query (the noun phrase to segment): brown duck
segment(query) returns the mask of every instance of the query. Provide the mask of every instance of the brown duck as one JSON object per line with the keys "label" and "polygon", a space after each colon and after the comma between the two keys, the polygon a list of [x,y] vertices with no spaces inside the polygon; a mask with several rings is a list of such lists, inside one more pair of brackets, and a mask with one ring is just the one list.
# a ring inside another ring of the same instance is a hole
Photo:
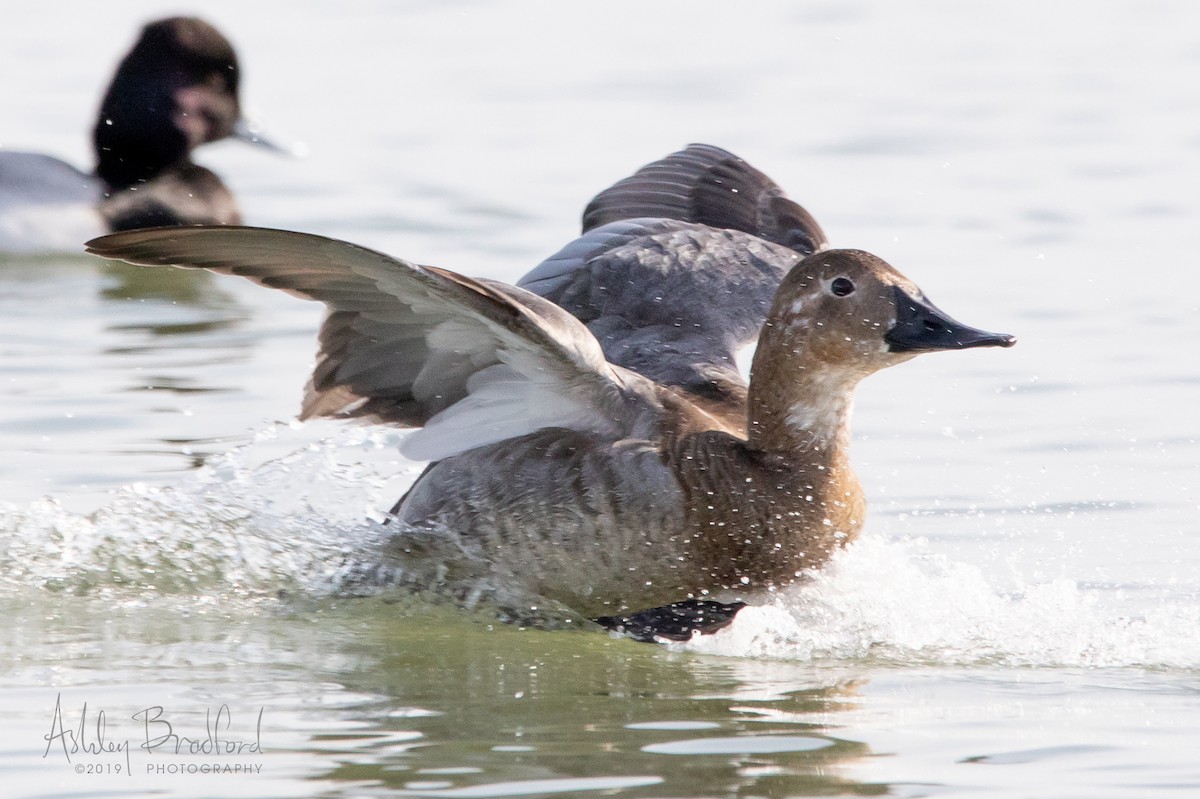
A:
{"label": "brown duck", "polygon": [[[766,313],[748,384],[741,395],[725,363],[716,390],[689,388],[688,380],[658,380],[610,360],[595,333],[561,307],[521,288],[413,264],[345,242],[299,233],[254,228],[208,227],[136,230],[98,238],[87,245],[94,254],[150,266],[171,265],[234,274],[329,306],[320,335],[320,352],[300,417],[352,417],[417,428],[400,446],[410,458],[434,461],[395,508],[403,537],[438,539],[480,575],[593,616],[609,616],[710,596],[746,595],[789,584],[859,534],[866,504],[848,459],[852,394],[860,379],[926,351],[1012,345],[1015,338],[963,326],[934,307],[915,284],[879,258],[858,250],[818,250],[808,255],[740,231],[660,219],[703,260],[744,245],[788,265]],[[605,223],[584,237],[625,236],[641,221]]]}

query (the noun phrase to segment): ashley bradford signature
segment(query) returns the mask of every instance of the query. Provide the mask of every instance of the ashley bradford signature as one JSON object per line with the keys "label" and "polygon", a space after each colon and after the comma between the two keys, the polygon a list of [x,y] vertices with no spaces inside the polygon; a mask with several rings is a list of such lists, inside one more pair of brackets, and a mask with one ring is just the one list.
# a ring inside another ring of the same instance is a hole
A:
{"label": "ashley bradford signature", "polygon": [[137,748],[151,754],[229,756],[262,754],[261,733],[263,708],[259,708],[252,738],[248,736],[238,737],[230,733],[233,721],[229,705],[223,704],[215,710],[206,707],[203,734],[187,735],[179,733],[162,706],[149,706],[130,715],[140,732],[135,739],[125,738],[110,733],[108,716],[102,709],[90,716],[86,701],[80,710],[77,723],[63,711],[61,693],[57,696],[49,732],[43,737],[47,744],[42,758],[48,757],[53,749],[60,748],[69,763],[73,756],[91,756],[114,755],[124,757],[127,774],[130,767],[131,742],[137,740]]}

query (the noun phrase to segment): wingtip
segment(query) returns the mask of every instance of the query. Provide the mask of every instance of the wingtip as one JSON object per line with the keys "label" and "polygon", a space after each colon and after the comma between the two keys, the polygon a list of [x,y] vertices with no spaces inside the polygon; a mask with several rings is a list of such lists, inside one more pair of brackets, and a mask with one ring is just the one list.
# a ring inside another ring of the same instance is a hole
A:
{"label": "wingtip", "polygon": [[[170,225],[166,226],[139,228],[111,233],[91,239],[84,244],[84,252],[106,258],[123,260],[135,255],[134,251],[138,246],[156,242],[169,241],[205,234],[214,231],[231,234],[236,231],[267,231],[271,229],[234,225]],[[272,232],[289,233],[292,231],[269,231]]]}
{"label": "wingtip", "polygon": [[148,240],[157,237],[164,233],[177,233],[181,231],[222,226],[159,226],[120,231],[93,238],[84,244],[85,252],[100,255],[111,253],[132,243]]}
{"label": "wingtip", "polygon": [[84,253],[103,257],[112,257],[116,242],[112,241],[122,235],[118,233],[115,233],[93,238],[84,243]]}

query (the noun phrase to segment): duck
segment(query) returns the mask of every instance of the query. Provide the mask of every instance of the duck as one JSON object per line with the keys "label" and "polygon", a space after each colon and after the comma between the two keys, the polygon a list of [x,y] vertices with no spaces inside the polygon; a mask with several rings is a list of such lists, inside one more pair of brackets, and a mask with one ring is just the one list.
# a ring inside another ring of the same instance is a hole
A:
{"label": "duck", "polygon": [[286,151],[261,135],[241,116],[239,98],[240,69],[234,47],[220,31],[200,18],[179,16],[152,21],[144,26],[135,44],[122,59],[104,95],[92,135],[97,164],[90,174],[48,154],[0,150],[0,251],[12,253],[77,252],[84,241],[107,232],[154,226],[197,224],[238,224],[243,220],[233,194],[214,172],[191,161],[192,151],[204,144],[231,137],[279,151]]}
{"label": "duck", "polygon": [[[347,242],[306,233],[259,228],[201,226],[119,232],[87,242],[88,253],[150,267],[173,266],[235,275],[327,306],[316,365],[305,391],[299,418],[335,418],[414,428],[399,447],[409,459],[431,462],[393,509],[398,547],[440,551],[454,573],[563,606],[601,623],[683,603],[723,603],[734,612],[747,599],[794,584],[860,534],[867,503],[849,460],[851,409],[857,383],[876,372],[928,352],[1014,345],[1015,337],[963,325],[936,307],[914,282],[880,258],[862,250],[825,248],[798,259],[782,278],[767,311],[753,358],[739,425],[712,411],[688,392],[611,361],[594,332],[568,310],[527,289],[406,261]],[[601,225],[590,232],[623,235],[620,221]]]}
{"label": "duck", "polygon": [[584,209],[580,237],[543,261],[516,284],[557,304],[584,322],[600,343],[608,360],[680,391],[731,426],[745,428],[746,368],[777,290],[786,273],[804,257],[828,246],[828,239],[813,215],[793,200],[772,179],[734,153],[711,144],[696,143],[645,166],[596,195]]}

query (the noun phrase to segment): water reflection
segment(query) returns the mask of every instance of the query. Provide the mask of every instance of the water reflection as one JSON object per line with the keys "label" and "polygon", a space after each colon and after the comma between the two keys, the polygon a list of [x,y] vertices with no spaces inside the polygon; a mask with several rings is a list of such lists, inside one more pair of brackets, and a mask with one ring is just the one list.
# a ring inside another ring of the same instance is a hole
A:
{"label": "water reflection", "polygon": [[229,292],[224,290],[211,273],[196,270],[168,269],[149,270],[114,261],[102,261],[100,269],[106,280],[99,295],[108,301],[142,301],[151,300],[211,309],[218,308],[236,308],[240,306]]}
{"label": "water reflection", "polygon": [[[66,493],[73,498],[155,475],[197,468],[205,454],[226,449],[256,418],[248,411],[271,377],[272,367],[254,369],[252,364],[294,328],[290,316],[254,319],[254,311],[229,286],[208,273],[182,270],[145,270],[89,257],[0,257],[0,292],[5,298],[6,313],[0,316],[0,345],[8,377],[0,391],[0,423],[13,457],[0,466],[1,499],[26,500],[45,493]],[[230,428],[240,409],[247,421]],[[303,381],[298,374],[295,380],[297,396]],[[306,329],[315,326],[306,314]]]}
{"label": "water reflection", "polygon": [[[359,619],[362,626],[352,645],[361,658],[339,681],[355,694],[376,694],[391,707],[364,707],[355,711],[365,737],[395,730],[397,710],[407,728],[422,732],[422,744],[398,752],[388,746],[372,747],[374,757],[358,748],[354,769],[325,777],[367,779],[387,787],[411,791],[415,774],[444,774],[453,785],[421,795],[464,796],[506,796],[499,785],[531,780],[558,780],[565,795],[583,789],[578,781],[605,775],[661,776],[662,783],[640,787],[639,796],[884,795],[888,786],[857,783],[839,774],[839,766],[870,754],[864,744],[840,739],[829,730],[828,715],[853,706],[859,683],[843,671],[776,663],[764,671],[735,660],[698,658],[592,633],[548,633],[480,623],[464,624],[460,612],[428,618],[428,609],[403,608],[369,599],[340,607],[336,614]],[[411,707],[434,712],[413,718]]]}
{"label": "water reflection", "polygon": [[[195,371],[198,353],[204,352],[203,364],[216,365],[239,360],[239,351],[253,346],[253,341],[234,332],[251,319],[251,310],[239,301],[213,274],[197,270],[166,269],[146,270],[121,263],[104,261],[100,266],[101,282],[99,292],[107,336],[102,355],[119,357],[138,376],[134,390],[199,391],[218,390],[201,382],[212,377]],[[148,366],[159,368],[179,368],[179,374],[139,374]]]}
{"label": "water reflection", "polygon": [[[0,634],[0,648],[36,639],[42,646],[0,678],[0,695],[11,686],[46,685],[11,702],[11,734],[35,740],[60,692],[66,707],[88,706],[107,712],[110,739],[136,736],[129,718],[148,703],[163,704],[182,728],[203,727],[205,708],[229,706],[229,737],[245,734],[262,707],[262,776],[255,789],[283,794],[360,795],[396,791],[433,796],[559,795],[637,787],[637,796],[884,796],[887,785],[855,782],[842,769],[872,753],[864,744],[839,738],[828,718],[856,705],[857,679],[849,670],[777,663],[768,671],[734,659],[700,658],[594,633],[551,633],[491,625],[450,609],[370,600],[277,602],[263,599],[162,597],[126,602],[124,590],[103,600],[48,595],[37,609],[3,600],[10,623]],[[45,779],[47,763],[30,748],[12,764],[15,781]],[[171,789],[181,796],[205,793],[204,785],[139,773],[140,788]],[[94,618],[101,600],[118,609],[102,629],[76,620]]]}

